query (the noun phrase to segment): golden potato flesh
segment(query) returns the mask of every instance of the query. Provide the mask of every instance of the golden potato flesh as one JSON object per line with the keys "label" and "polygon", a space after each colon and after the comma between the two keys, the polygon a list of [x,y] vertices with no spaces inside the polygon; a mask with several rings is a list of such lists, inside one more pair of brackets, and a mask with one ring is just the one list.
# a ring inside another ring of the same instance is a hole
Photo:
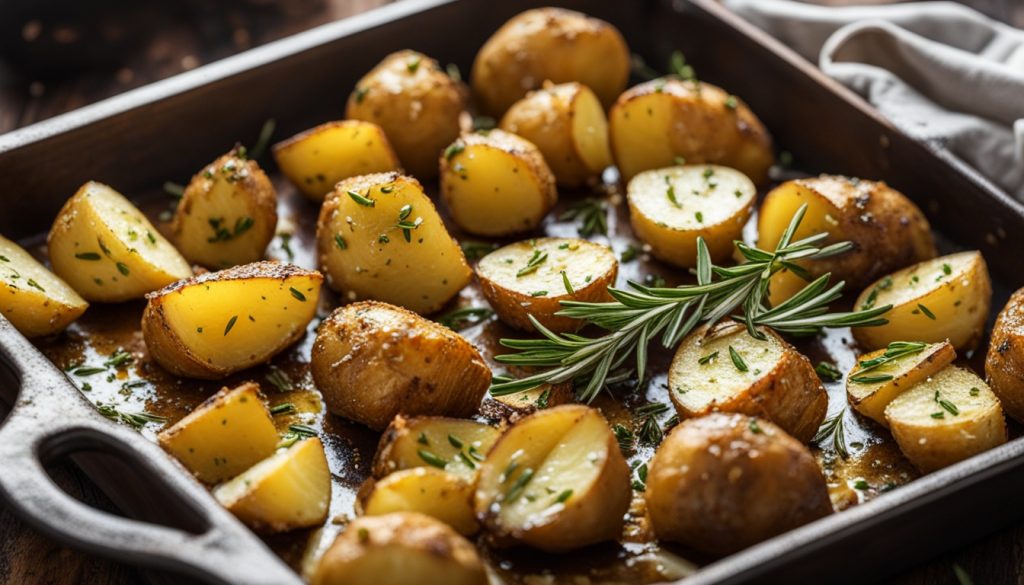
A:
{"label": "golden potato flesh", "polygon": [[716,413],[683,422],[670,432],[659,447],[649,466],[644,496],[653,528],[659,539],[682,544],[713,555],[729,554],[830,514],[832,509],[823,473],[808,448],[768,421],[743,415]]}
{"label": "golden potato flesh", "polygon": [[215,269],[258,261],[263,258],[267,246],[274,237],[277,223],[277,197],[272,183],[256,162],[245,158],[235,149],[207,166],[193,177],[185,191],[176,211],[171,228],[178,249],[191,262]]}
{"label": "golden potato flesh", "polygon": [[159,365],[177,375],[207,379],[217,379],[268,360],[300,338],[316,312],[322,278],[318,272],[306,270],[293,265],[270,262],[258,262],[183,280],[147,296],[147,302],[142,321],[142,331],[149,353]]}
{"label": "golden potato flesh", "polygon": [[756,186],[742,173],[730,168],[713,165],[685,165],[641,172],[628,182],[627,191],[632,226],[638,237],[650,246],[652,254],[662,260],[681,267],[696,267],[697,237],[703,237],[713,262],[720,263],[729,257],[734,249],[734,241],[742,239],[742,230],[750,216],[757,195]]}
{"label": "golden potato flesh", "polygon": [[1004,443],[1007,439],[1005,423],[999,401],[988,385],[971,371],[955,366],[949,366],[896,398],[885,408],[885,416],[897,444],[910,461],[923,472],[929,472],[947,466]]}
{"label": "golden potato flesh", "polygon": [[532,315],[545,327],[558,332],[576,331],[583,324],[580,320],[555,314],[563,308],[560,302],[566,300],[597,302],[612,300],[606,289],[615,284],[618,269],[618,262],[612,249],[607,246],[573,238],[539,238],[508,245],[493,252],[481,259],[477,265],[477,273],[483,293],[501,320],[516,328],[529,331],[534,329],[528,317]]}
{"label": "golden potato flesh", "polygon": [[340,182],[321,208],[317,229],[317,249],[320,266],[327,275],[330,286],[345,296],[347,300],[372,299],[403,306],[422,314],[437,311],[469,283],[472,273],[458,244],[448,233],[440,216],[417,180],[407,176],[390,173],[360,176]]}
{"label": "golden potato flesh", "polygon": [[499,124],[501,129],[520,136],[537,146],[560,185],[573,189],[600,177],[603,170],[612,164],[605,113],[596,95],[587,86],[574,82],[555,85],[549,83],[542,89],[531,92],[514,104],[505,114]]}
{"label": "golden potato flesh", "polygon": [[465,108],[466,94],[464,87],[446,75],[435,60],[418,52],[406,50],[390,54],[358,82],[347,103],[346,117],[374,123],[382,128],[406,171],[424,180],[437,176],[437,156],[459,135],[459,117]]}
{"label": "golden potato flesh", "polygon": [[957,356],[951,343],[944,341],[932,344],[898,342],[860,357],[857,364],[847,377],[847,394],[849,401],[857,411],[884,426],[889,426],[883,413],[890,402],[905,391],[947,367]]}
{"label": "golden potato flesh", "polygon": [[669,394],[681,418],[699,417],[715,411],[739,413],[760,417],[773,422],[801,441],[807,442],[814,436],[825,417],[828,404],[828,396],[810,361],[768,328],[758,328],[765,338],[758,339],[750,335],[744,326],[727,321],[714,326],[704,326],[695,330],[683,340],[671,364],[668,376]]}
{"label": "golden potato flesh", "polygon": [[519,420],[498,440],[481,466],[475,497],[476,514],[482,525],[500,543],[520,543],[551,552],[561,552],[620,537],[631,496],[630,473],[611,429],[598,411],[581,405],[565,405],[539,411]]}
{"label": "golden potato flesh", "polygon": [[340,180],[360,175],[399,170],[400,166],[398,159],[381,127],[373,123],[357,120],[346,120],[329,122],[308,130],[277,144],[273,148],[274,159],[284,175],[307,197],[315,201],[322,201]]}
{"label": "golden potato flesh", "polygon": [[470,420],[433,416],[407,417],[398,415],[391,421],[381,438],[372,466],[372,475],[379,479],[400,470],[428,466],[440,468],[449,473],[467,480],[475,479],[477,467],[500,435],[501,430],[492,426]]}
{"label": "golden potato flesh", "polygon": [[541,8],[523,12],[508,21],[486,41],[477,54],[472,68],[471,81],[476,104],[486,113],[498,117],[530,90],[539,88],[546,79],[556,83],[576,81],[592,89],[607,108],[626,86],[630,71],[630,52],[620,32],[611,24],[575,11],[558,8]]}
{"label": "golden potato flesh", "polygon": [[193,274],[187,262],[132,203],[107,185],[91,181],[82,186],[60,211],[48,235],[49,258],[55,273],[88,301],[113,302],[141,298],[147,293]]}
{"label": "golden potato flesh", "polygon": [[713,163],[733,168],[748,176],[755,183],[761,185],[767,182],[769,169],[773,163],[771,138],[760,121],[740,99],[711,84],[666,77],[637,85],[620,96],[609,114],[609,136],[613,157],[623,179],[627,181],[642,171],[667,167],[682,160],[690,164]]}
{"label": "golden potato flesh", "polygon": [[440,520],[461,534],[469,536],[480,530],[472,507],[473,485],[465,479],[431,467],[417,467],[397,471],[379,480],[369,480],[368,492],[360,502],[361,515],[376,516],[397,512],[418,512]]}
{"label": "golden potato flesh", "polygon": [[477,349],[454,331],[402,308],[377,302],[368,301],[355,303],[337,309],[320,325],[312,351],[311,368],[314,379],[330,412],[377,430],[384,429],[397,414],[467,417],[476,413],[491,380],[490,371]]}
{"label": "golden potato flesh", "polygon": [[890,342],[908,339],[932,343],[948,340],[957,350],[972,349],[981,337],[990,307],[992,291],[986,263],[978,251],[969,251],[949,255],[919,263],[884,277],[866,288],[857,299],[855,307],[866,308],[891,304],[893,308],[883,316],[889,323],[875,327],[853,328],[853,334],[860,346],[871,349],[886,347]]}
{"label": "golden potato flesh", "polygon": [[447,147],[440,157],[440,189],[454,221],[466,231],[476,235],[497,236],[532,230],[537,227],[557,201],[555,179],[539,150],[527,140],[501,130],[465,134]]}
{"label": "golden potato flesh", "polygon": [[18,331],[29,338],[50,335],[60,332],[84,313],[89,304],[66,283],[48,270],[17,244],[0,236],[0,313],[10,321]]}
{"label": "golden potato flesh", "polygon": [[990,343],[985,363],[985,373],[992,390],[998,397],[1008,415],[1019,421],[1024,421],[1024,298],[1024,289],[1020,289],[1014,293],[998,316],[992,330]]}

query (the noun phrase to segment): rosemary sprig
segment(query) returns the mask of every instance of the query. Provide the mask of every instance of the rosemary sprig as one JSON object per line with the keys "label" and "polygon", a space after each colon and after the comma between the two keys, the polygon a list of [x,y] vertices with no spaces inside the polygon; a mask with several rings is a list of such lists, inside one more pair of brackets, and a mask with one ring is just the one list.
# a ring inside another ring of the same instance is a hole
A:
{"label": "rosemary sprig", "polygon": [[849,379],[851,382],[865,384],[892,380],[893,376],[889,374],[865,375],[865,374],[903,357],[919,353],[926,348],[927,344],[920,342],[911,342],[897,341],[889,344],[883,354],[875,358],[858,362],[858,370],[852,373]]}
{"label": "rosemary sprig", "polygon": [[109,419],[128,425],[137,430],[143,427],[148,423],[163,423],[168,422],[166,418],[145,411],[137,412],[131,412],[118,409],[115,405],[111,404],[97,403],[96,406],[98,412]]}
{"label": "rosemary sprig", "polygon": [[835,451],[844,459],[849,459],[849,453],[846,442],[844,423],[846,408],[844,407],[832,416],[827,418],[822,424],[811,442],[817,444],[830,439]]}
{"label": "rosemary sprig", "polygon": [[559,221],[568,221],[579,220],[578,232],[581,237],[589,237],[596,234],[607,235],[608,228],[607,221],[607,205],[605,201],[595,198],[587,198],[572,205],[558,217]]}

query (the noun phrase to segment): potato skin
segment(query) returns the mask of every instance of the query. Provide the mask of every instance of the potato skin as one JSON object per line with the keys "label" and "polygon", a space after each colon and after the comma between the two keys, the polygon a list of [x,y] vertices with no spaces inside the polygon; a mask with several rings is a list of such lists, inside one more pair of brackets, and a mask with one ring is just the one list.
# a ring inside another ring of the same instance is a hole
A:
{"label": "potato skin", "polygon": [[814,457],[804,445],[770,422],[738,414],[716,413],[684,421],[670,432],[656,452],[650,464],[644,496],[653,527],[659,539],[680,543],[714,555],[732,553],[832,513],[832,508],[824,477]]}
{"label": "potato skin", "polygon": [[352,303],[335,310],[320,326],[312,351],[311,370],[329,411],[339,416],[362,423],[375,430],[383,430],[397,414],[467,417],[475,413],[490,383],[491,373],[477,349],[456,333],[403,308],[374,301]]}
{"label": "potato skin", "polygon": [[1024,422],[1024,287],[1014,292],[998,316],[993,327],[985,364],[985,374],[992,391],[997,395],[1006,413],[1019,422]]}

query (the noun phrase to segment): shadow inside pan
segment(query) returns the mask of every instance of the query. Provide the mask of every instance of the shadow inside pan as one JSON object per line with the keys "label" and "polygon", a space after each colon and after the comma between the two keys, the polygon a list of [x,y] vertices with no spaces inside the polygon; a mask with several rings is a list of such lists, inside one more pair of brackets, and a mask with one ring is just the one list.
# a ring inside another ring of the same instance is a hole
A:
{"label": "shadow inside pan", "polygon": [[4,359],[4,355],[0,351],[0,427],[9,413],[13,404],[17,397],[18,391],[20,384],[12,368]]}

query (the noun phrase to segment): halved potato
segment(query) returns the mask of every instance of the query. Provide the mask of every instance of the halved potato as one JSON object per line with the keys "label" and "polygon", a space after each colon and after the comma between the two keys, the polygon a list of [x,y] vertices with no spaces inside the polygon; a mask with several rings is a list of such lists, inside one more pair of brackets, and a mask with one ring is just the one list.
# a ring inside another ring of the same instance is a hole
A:
{"label": "halved potato", "polygon": [[320,266],[327,275],[330,286],[344,295],[347,300],[372,299],[400,305],[422,314],[438,310],[470,282],[472,272],[459,245],[448,233],[440,216],[416,179],[395,173],[382,173],[341,180],[322,206],[317,227],[317,249]]}
{"label": "halved potato", "polygon": [[332,413],[364,424],[376,430],[384,429],[397,414],[467,417],[477,412],[491,379],[490,371],[477,349],[456,332],[402,308],[366,300],[339,308],[320,324],[312,351],[311,372],[328,408]]}
{"label": "halved potato", "polygon": [[142,332],[151,357],[164,368],[177,375],[206,379],[217,379],[268,360],[301,337],[315,314],[323,277],[318,272],[306,270],[293,265],[273,262],[256,262],[183,280],[147,296],[147,303],[142,320]]}
{"label": "halved potato", "polygon": [[322,201],[340,180],[360,175],[399,170],[400,164],[382,128],[375,123],[358,120],[345,120],[328,122],[303,132],[273,146],[274,159],[284,175],[307,197],[315,201]]}
{"label": "halved potato", "polygon": [[213,493],[219,502],[249,527],[261,532],[280,532],[319,525],[326,520],[331,496],[331,476],[323,446],[319,438],[313,437],[300,441],[260,462],[235,478],[217,487]]}
{"label": "halved potato", "polygon": [[61,331],[83,314],[88,307],[88,303],[66,283],[48,270],[17,244],[0,236],[0,296],[0,312],[25,336],[31,338],[55,334]]}
{"label": "halved potato", "polygon": [[160,432],[158,439],[159,444],[179,461],[201,481],[212,484],[232,478],[273,454],[280,438],[257,384],[248,382],[234,388],[223,388],[176,423]]}
{"label": "halved potato", "polygon": [[448,473],[469,480],[475,477],[477,468],[503,431],[498,428],[471,420],[431,416],[409,417],[398,415],[392,421],[382,435],[372,466],[372,476],[379,479],[400,470],[428,466],[443,468]]}
{"label": "halved potato", "polygon": [[556,332],[576,331],[584,324],[580,320],[555,314],[563,308],[560,302],[564,300],[595,302],[612,300],[606,289],[614,284],[618,270],[618,262],[612,249],[607,246],[575,238],[537,238],[511,244],[492,252],[480,260],[476,268],[482,292],[501,320],[516,328],[529,331],[535,329],[527,316],[532,315],[546,327]]}
{"label": "halved potato", "polygon": [[543,88],[529,93],[510,107],[499,123],[501,129],[520,136],[537,146],[560,185],[573,189],[599,177],[603,170],[612,164],[605,112],[594,92],[584,85],[574,82],[555,85],[546,81]]}
{"label": "halved potato", "polygon": [[[870,362],[893,355],[898,355],[900,344],[891,344],[888,348],[875,351],[860,357],[857,364],[847,377],[847,394],[849,401],[857,411],[884,426],[889,426],[884,415],[886,406],[903,392],[947,367],[956,357],[955,349],[947,340],[942,342],[924,345],[920,351],[896,357],[877,366],[870,367]],[[870,369],[863,371],[865,364],[869,364]]]}
{"label": "halved potato", "polygon": [[893,308],[883,316],[889,323],[880,326],[852,328],[853,336],[861,346],[871,349],[883,347],[894,341],[909,339],[932,343],[947,340],[958,350],[972,349],[981,337],[991,304],[992,289],[986,263],[978,251],[967,251],[937,258],[919,263],[882,278],[864,290],[856,301],[855,308],[892,304]]}
{"label": "halved potato", "polygon": [[747,176],[731,168],[714,165],[685,165],[645,171],[634,176],[628,183],[627,192],[632,226],[638,237],[650,246],[654,256],[681,267],[696,267],[697,237],[703,237],[713,262],[719,263],[730,256],[734,249],[734,241],[742,239],[742,230],[751,214],[757,193],[756,188]]}
{"label": "halved potato", "polygon": [[917,468],[926,473],[949,465],[1004,443],[1007,439],[1005,423],[999,401],[988,385],[971,371],[955,366],[948,367],[894,399],[885,409],[885,417],[900,449]]}
{"label": "halved potato", "polygon": [[62,207],[48,235],[49,258],[55,273],[88,301],[114,302],[140,298],[147,293],[193,274],[187,262],[132,203],[107,185],[91,181],[84,184]]}
{"label": "halved potato", "polygon": [[225,268],[262,259],[267,246],[274,237],[277,223],[277,196],[272,183],[256,162],[246,159],[237,147],[207,166],[194,176],[185,190],[172,221],[171,230],[179,250],[189,261],[211,268]]}
{"label": "halved potato", "polygon": [[532,230],[537,227],[557,201],[555,178],[537,147],[530,142],[513,134],[498,129],[465,134],[446,148],[440,158],[440,189],[454,221],[467,232],[478,235],[497,236]]}
{"label": "halved potato", "polygon": [[1008,415],[1020,422],[1024,422],[1024,287],[1014,293],[998,316],[991,333],[991,338],[985,363],[985,373],[992,390],[998,397]]}
{"label": "halved potato", "polygon": [[360,490],[359,514],[369,516],[377,516],[394,512],[418,512],[435,518],[447,524],[463,535],[470,536],[479,530],[472,504],[474,490],[472,484],[464,478],[430,467],[417,467],[397,471],[379,480],[369,479],[365,489]]}
{"label": "halved potato", "polygon": [[612,153],[623,180],[627,181],[642,171],[667,167],[682,159],[691,164],[713,163],[736,169],[761,186],[768,181],[768,170],[773,163],[771,138],[761,122],[742,101],[712,84],[666,77],[639,84],[621,95],[609,113],[609,135]]}
{"label": "halved potato", "polygon": [[598,411],[582,405],[565,405],[539,411],[519,420],[496,443],[481,466],[475,497],[475,508],[478,519],[499,543],[520,543],[551,552],[561,552],[620,537],[631,496],[630,473],[611,429]]}
{"label": "halved potato", "polygon": [[828,396],[810,361],[769,328],[757,328],[765,339],[758,339],[750,335],[744,326],[731,321],[723,321],[714,326],[706,325],[696,329],[683,340],[671,364],[668,376],[669,395],[681,418],[694,418],[718,411],[758,416],[773,422],[801,441],[807,442],[814,436],[825,417],[828,404]]}
{"label": "halved potato", "polygon": [[412,512],[397,512],[380,516],[365,516],[353,520],[335,540],[320,560],[310,580],[312,585],[376,585],[385,583],[391,585],[487,585],[487,574],[474,546],[444,523],[425,515]]}

